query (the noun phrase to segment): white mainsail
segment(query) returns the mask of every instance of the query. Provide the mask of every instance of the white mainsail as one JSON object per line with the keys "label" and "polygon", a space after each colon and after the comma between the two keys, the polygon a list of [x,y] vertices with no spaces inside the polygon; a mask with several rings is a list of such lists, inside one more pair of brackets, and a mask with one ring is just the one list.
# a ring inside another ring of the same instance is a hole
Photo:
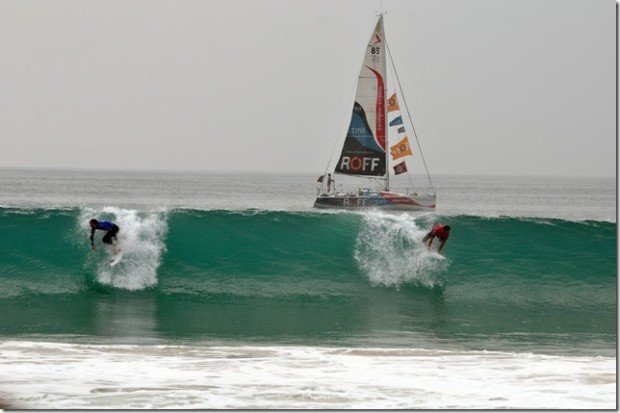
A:
{"label": "white mainsail", "polygon": [[359,76],[352,115],[341,155],[334,172],[350,175],[372,176],[385,179],[387,175],[386,141],[387,137],[386,120],[386,53],[383,23],[383,19],[381,15],[368,43],[363,64]]}

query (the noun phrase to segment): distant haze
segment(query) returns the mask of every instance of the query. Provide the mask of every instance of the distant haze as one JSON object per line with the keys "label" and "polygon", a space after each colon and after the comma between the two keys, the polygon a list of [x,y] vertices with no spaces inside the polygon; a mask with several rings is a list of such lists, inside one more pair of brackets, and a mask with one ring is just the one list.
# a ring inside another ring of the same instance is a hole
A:
{"label": "distant haze", "polygon": [[616,3],[611,0],[441,0],[392,0],[374,1],[352,0],[84,1],[3,1],[0,9],[0,167],[31,167],[301,172],[322,172],[350,114],[354,85],[378,9],[386,11],[386,34],[431,174],[615,176],[616,167]]}

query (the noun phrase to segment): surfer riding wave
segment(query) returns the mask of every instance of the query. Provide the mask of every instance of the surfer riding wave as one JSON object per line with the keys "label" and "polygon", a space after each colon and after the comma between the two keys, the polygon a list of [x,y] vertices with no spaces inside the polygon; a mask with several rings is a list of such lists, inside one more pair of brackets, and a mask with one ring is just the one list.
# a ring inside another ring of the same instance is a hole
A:
{"label": "surfer riding wave", "polygon": [[434,226],[430,232],[423,238],[422,242],[425,243],[428,241],[428,249],[430,250],[432,244],[435,237],[439,238],[440,245],[437,251],[439,254],[444,246],[444,245],[449,237],[451,228],[450,226],[438,224]]}
{"label": "surfer riding wave", "polygon": [[94,236],[96,230],[102,230],[107,232],[103,237],[101,241],[105,244],[116,246],[117,240],[117,235],[120,229],[117,225],[110,221],[99,221],[96,219],[91,219],[89,223],[91,230],[90,236],[91,248],[93,250],[97,249],[94,243]]}

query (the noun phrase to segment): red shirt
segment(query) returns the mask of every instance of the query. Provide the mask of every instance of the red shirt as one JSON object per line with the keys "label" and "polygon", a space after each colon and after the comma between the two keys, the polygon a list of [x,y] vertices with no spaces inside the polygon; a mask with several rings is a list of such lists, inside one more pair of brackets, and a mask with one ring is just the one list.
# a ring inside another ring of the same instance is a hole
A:
{"label": "red shirt", "polygon": [[434,226],[430,235],[438,237],[439,239],[443,241],[447,240],[449,236],[449,232],[445,230],[443,225],[437,225]]}

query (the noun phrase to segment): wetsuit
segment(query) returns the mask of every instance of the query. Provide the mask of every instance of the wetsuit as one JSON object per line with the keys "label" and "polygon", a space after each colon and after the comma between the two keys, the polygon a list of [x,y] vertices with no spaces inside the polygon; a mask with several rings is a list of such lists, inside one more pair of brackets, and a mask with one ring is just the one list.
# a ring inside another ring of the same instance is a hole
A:
{"label": "wetsuit", "polygon": [[436,237],[440,240],[443,241],[447,240],[449,236],[449,232],[445,230],[443,225],[438,224],[433,227],[431,231],[424,237],[423,242],[427,241],[428,239],[432,237]]}
{"label": "wetsuit", "polygon": [[94,235],[96,230],[103,230],[107,232],[102,239],[102,242],[106,244],[112,244],[112,238],[116,238],[117,233],[118,233],[120,228],[115,224],[109,221],[98,221],[97,228],[91,228],[91,232],[90,237],[91,245],[94,245]]}
{"label": "wetsuit", "polygon": [[443,241],[447,240],[449,236],[449,232],[445,230],[443,225],[435,225],[432,230],[431,234],[435,236],[440,240]]}

